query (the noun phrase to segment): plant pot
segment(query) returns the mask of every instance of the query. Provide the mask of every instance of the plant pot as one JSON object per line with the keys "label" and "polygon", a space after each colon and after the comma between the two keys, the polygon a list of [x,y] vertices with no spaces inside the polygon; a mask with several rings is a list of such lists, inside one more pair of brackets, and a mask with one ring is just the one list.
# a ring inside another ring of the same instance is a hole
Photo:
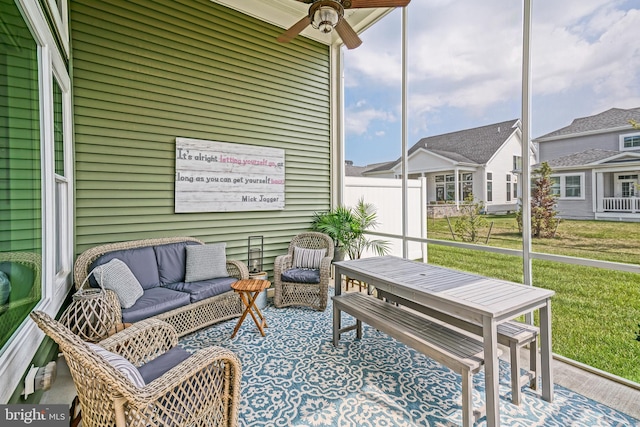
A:
{"label": "plant pot", "polygon": [[333,262],[342,261],[345,259],[345,254],[344,250],[340,247],[337,247],[337,245],[334,249],[334,253]]}

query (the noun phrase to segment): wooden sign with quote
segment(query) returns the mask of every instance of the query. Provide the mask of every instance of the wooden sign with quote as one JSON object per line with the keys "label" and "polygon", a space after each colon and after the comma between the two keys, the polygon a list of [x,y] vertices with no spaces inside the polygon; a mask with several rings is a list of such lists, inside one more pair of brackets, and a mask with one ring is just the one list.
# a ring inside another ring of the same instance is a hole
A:
{"label": "wooden sign with quote", "polygon": [[281,210],[285,208],[285,177],[284,150],[276,148],[193,139],[178,137],[176,142],[175,209],[175,213]]}

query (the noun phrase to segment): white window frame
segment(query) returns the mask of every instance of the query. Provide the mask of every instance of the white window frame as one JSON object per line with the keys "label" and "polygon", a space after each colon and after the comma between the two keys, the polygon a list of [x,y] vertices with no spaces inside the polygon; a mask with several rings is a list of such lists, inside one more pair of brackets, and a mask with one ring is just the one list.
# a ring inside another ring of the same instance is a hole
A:
{"label": "white window frame", "polygon": [[[57,314],[71,288],[72,282],[73,237],[73,178],[71,81],[61,54],[56,48],[56,44],[38,0],[16,0],[18,6],[38,48],[38,71],[39,87],[41,164],[42,172],[42,198],[41,202],[42,224],[42,296],[35,309],[44,311],[53,316]],[[0,355],[0,402],[7,402],[20,382],[44,337],[43,332],[27,317],[13,335]],[[54,211],[51,207],[55,200],[54,135],[53,100],[53,76],[63,91],[63,123],[65,163],[67,185],[67,199],[61,211],[66,211],[64,244],[58,245],[53,241],[55,222]],[[66,254],[61,254],[64,268],[56,272],[54,251],[58,247],[66,247]]]}
{"label": "white window frame", "polygon": [[625,138],[632,137],[636,137],[640,138],[640,132],[635,132],[631,133],[623,134],[619,135],[619,150],[622,151],[631,151],[635,150],[636,151],[640,150],[640,146],[632,147],[624,147],[624,142]]}
{"label": "white window frame", "polygon": [[[578,172],[575,173],[552,174],[551,178],[560,178],[560,195],[558,196],[558,200],[585,200],[585,172]],[[566,177],[572,177],[575,176],[580,176],[580,197],[572,197],[566,196]]]}

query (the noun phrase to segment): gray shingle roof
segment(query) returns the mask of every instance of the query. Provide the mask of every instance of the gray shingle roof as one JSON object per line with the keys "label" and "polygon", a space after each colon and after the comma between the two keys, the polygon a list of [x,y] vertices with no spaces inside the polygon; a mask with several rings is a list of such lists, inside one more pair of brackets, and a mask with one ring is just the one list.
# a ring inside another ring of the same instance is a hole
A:
{"label": "gray shingle roof", "polygon": [[364,166],[356,166],[349,162],[345,162],[345,176],[364,176],[363,173],[375,168],[379,167],[379,166],[388,164],[388,162],[371,164]]}
{"label": "gray shingle roof", "polygon": [[[611,157],[620,153],[619,151],[596,149],[591,149],[557,158],[552,160],[548,160],[547,162],[551,168],[579,166],[587,165],[597,161]],[[534,168],[540,165],[534,165]]]}
{"label": "gray shingle roof", "polygon": [[[422,138],[407,151],[409,156],[421,148],[450,159],[454,161],[481,165],[486,163],[514,132],[520,119],[511,119],[511,120],[475,128],[458,131],[450,133]],[[401,159],[399,159],[369,171],[377,171],[388,170],[399,163]]]}
{"label": "gray shingle roof", "polygon": [[539,137],[535,140],[545,138],[582,133],[586,132],[611,129],[625,126],[629,126],[629,120],[633,119],[640,122],[640,107],[627,109],[612,108],[599,114],[591,116],[574,119],[570,125]]}

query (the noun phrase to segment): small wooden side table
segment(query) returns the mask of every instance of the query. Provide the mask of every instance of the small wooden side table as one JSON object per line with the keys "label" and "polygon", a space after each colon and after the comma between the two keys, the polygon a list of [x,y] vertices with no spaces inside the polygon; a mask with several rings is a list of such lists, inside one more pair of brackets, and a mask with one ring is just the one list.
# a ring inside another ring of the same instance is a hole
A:
{"label": "small wooden side table", "polygon": [[231,286],[239,295],[245,306],[246,307],[235,328],[230,338],[234,338],[244,320],[249,313],[263,336],[266,336],[263,328],[268,326],[264,317],[260,310],[255,304],[257,298],[260,293],[271,285],[270,281],[257,279],[250,279],[246,280],[240,280],[232,284]]}

